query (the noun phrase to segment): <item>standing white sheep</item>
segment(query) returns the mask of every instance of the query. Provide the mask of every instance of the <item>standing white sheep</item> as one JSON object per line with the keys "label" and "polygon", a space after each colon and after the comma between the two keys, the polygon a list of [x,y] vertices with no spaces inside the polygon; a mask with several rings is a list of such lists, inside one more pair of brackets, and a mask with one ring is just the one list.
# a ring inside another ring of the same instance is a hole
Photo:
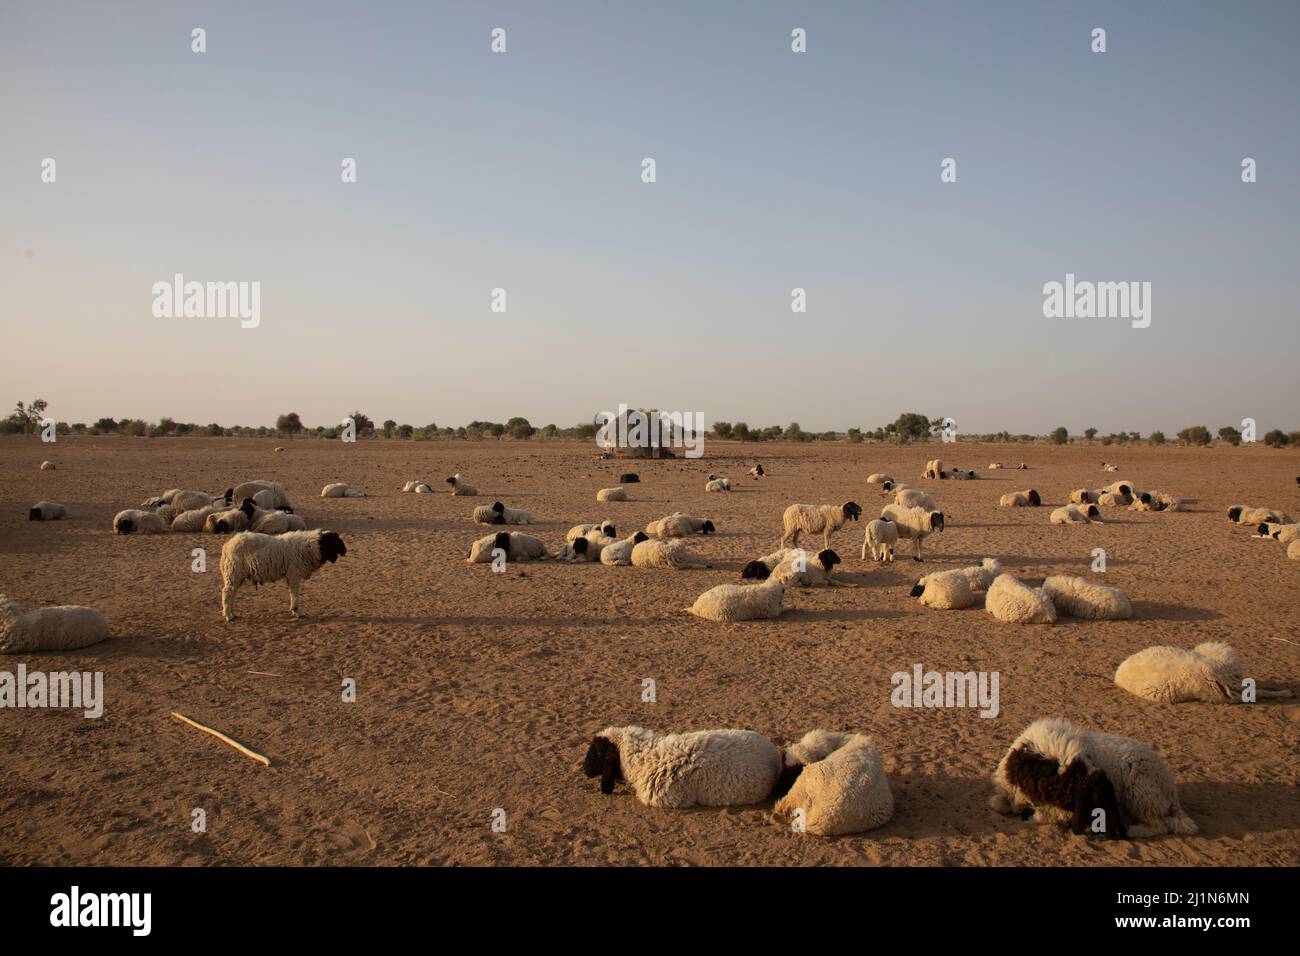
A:
{"label": "standing white sheep", "polygon": [[102,641],[110,636],[109,626],[101,613],[93,608],[78,606],[58,606],[39,608],[24,612],[7,596],[0,594],[0,654],[10,654],[79,649]]}
{"label": "standing white sheep", "polygon": [[865,561],[869,550],[872,558],[879,562],[894,562],[894,551],[899,538],[898,526],[889,519],[882,518],[873,520],[866,525],[861,558]]}
{"label": "standing white sheep", "polygon": [[608,796],[619,780],[624,780],[643,804],[657,808],[682,809],[697,806],[721,806],[755,804],[769,798],[780,772],[782,761],[780,750],[766,737],[754,731],[727,729],[664,735],[639,726],[608,727],[594,737],[584,758],[583,771],[588,778],[600,777],[600,791]]}
{"label": "standing white sheep", "polygon": [[904,508],[897,505],[888,505],[882,509],[881,518],[895,524],[900,538],[906,537],[911,541],[914,561],[923,561],[922,546],[923,539],[934,531],[943,532],[945,525],[945,519],[942,512],[926,510],[922,508]]}
{"label": "standing white sheep", "polygon": [[235,620],[234,603],[239,588],[245,583],[266,584],[284,579],[290,594],[290,613],[295,619],[300,618],[299,595],[302,582],[308,579],[326,562],[333,563],[348,552],[338,533],[320,529],[311,531],[295,531],[276,536],[247,532],[236,534],[226,542],[222,549],[220,563],[223,579],[221,602],[223,619],[228,622]]}
{"label": "standing white sheep", "polygon": [[897,491],[895,495],[894,504],[904,508],[921,508],[927,511],[936,511],[935,501],[929,493],[916,489],[904,488]]}
{"label": "standing white sheep", "polygon": [[823,534],[823,548],[829,548],[830,536],[850,520],[858,521],[863,509],[854,502],[849,501],[840,506],[827,505],[792,504],[785,511],[783,517],[783,533],[780,543],[782,547],[797,545],[801,533]]}

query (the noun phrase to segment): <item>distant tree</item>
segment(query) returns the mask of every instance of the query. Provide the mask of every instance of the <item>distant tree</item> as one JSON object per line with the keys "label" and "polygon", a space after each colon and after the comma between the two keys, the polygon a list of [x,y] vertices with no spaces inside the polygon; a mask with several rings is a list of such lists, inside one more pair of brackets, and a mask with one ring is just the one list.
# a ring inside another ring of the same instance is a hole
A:
{"label": "distant tree", "polygon": [[1178,433],[1178,438],[1188,445],[1210,445],[1211,437],[1210,433],[1206,427],[1201,425],[1181,429]]}
{"label": "distant tree", "polygon": [[1289,445],[1300,447],[1300,431],[1293,431],[1288,433]]}
{"label": "distant tree", "polygon": [[931,433],[931,420],[925,416],[915,413],[903,413],[893,424],[893,433],[897,436],[899,444],[905,444],[909,442],[929,437]]}
{"label": "distant tree", "polygon": [[112,433],[117,431],[119,426],[117,421],[109,416],[96,421],[92,427],[96,431],[102,433]]}
{"label": "distant tree", "polygon": [[1226,426],[1218,429],[1218,438],[1222,441],[1230,444],[1234,446],[1240,445],[1242,438],[1242,433],[1237,429],[1231,426]]}
{"label": "distant tree", "polygon": [[1162,445],[1167,441],[1165,434],[1161,431],[1153,431],[1148,438],[1149,443],[1153,445]]}
{"label": "distant tree", "polygon": [[1056,428],[1051,434],[1051,439],[1055,445],[1063,445],[1067,443],[1069,439],[1068,429],[1062,426]]}
{"label": "distant tree", "polygon": [[354,421],[357,435],[373,434],[375,426],[373,420],[359,411],[353,411],[349,417]]}
{"label": "distant tree", "polygon": [[1095,427],[1088,427],[1083,433],[1086,439],[1091,442],[1099,432]]}
{"label": "distant tree", "polygon": [[863,434],[860,428],[854,427],[848,429],[846,434],[847,440],[851,443],[861,443],[863,440]]}
{"label": "distant tree", "polygon": [[205,427],[205,434],[210,437],[219,437],[223,435],[224,431],[221,425],[215,423],[211,423]]}
{"label": "distant tree", "polygon": [[394,435],[397,428],[397,421],[390,419],[384,421],[382,428],[382,432],[385,438],[392,438]]}
{"label": "distant tree", "polygon": [[512,417],[507,422],[504,427],[506,433],[508,433],[512,439],[519,440],[524,440],[530,438],[537,431],[526,418],[520,417]]}
{"label": "distant tree", "polygon": [[291,412],[278,416],[276,423],[276,429],[282,433],[288,434],[291,439],[295,435],[303,430],[303,425],[297,412]]}
{"label": "distant tree", "polygon": [[410,439],[414,433],[414,427],[409,424],[403,424],[398,426],[397,433],[400,438],[405,439]]}
{"label": "distant tree", "polygon": [[1278,429],[1273,429],[1264,436],[1264,442],[1271,447],[1278,448],[1284,447],[1289,444],[1290,439],[1286,433]]}
{"label": "distant tree", "polygon": [[48,406],[46,400],[38,398],[25,407],[22,401],[16,403],[15,410],[11,416],[11,421],[21,427],[24,435],[30,435],[32,431],[39,429],[41,421]]}
{"label": "distant tree", "polygon": [[807,440],[806,436],[801,427],[797,422],[791,422],[783,431],[782,436],[785,440],[795,442],[802,442]]}
{"label": "distant tree", "polygon": [[725,440],[731,438],[733,434],[732,424],[730,422],[720,421],[713,424],[712,432],[717,438]]}
{"label": "distant tree", "polygon": [[748,424],[742,421],[735,424],[732,429],[732,434],[735,439],[741,442],[753,441]]}

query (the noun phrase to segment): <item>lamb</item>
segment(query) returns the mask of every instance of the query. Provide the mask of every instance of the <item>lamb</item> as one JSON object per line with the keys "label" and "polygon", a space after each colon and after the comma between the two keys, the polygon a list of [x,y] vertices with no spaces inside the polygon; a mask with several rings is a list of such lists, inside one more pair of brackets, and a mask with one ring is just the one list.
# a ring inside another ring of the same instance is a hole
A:
{"label": "lamb", "polygon": [[746,473],[756,480],[765,476],[766,472],[762,464],[757,464]]}
{"label": "lamb", "polygon": [[640,479],[638,473],[624,473],[619,476],[619,484],[632,483],[639,483]]}
{"label": "lamb", "polygon": [[532,514],[524,510],[507,507],[502,502],[498,501],[491,506],[492,510],[501,516],[506,524],[513,525],[521,525],[532,524],[534,520]]}
{"label": "lamb", "polygon": [[641,568],[655,568],[679,570],[706,568],[707,564],[691,555],[684,541],[676,540],[658,540],[648,539],[638,543],[633,547],[630,557],[632,565]]}
{"label": "lamb", "polygon": [[1128,597],[1119,589],[1094,583],[1082,577],[1065,575],[1054,575],[1046,578],[1042,588],[1057,612],[1071,617],[1095,620],[1123,620],[1132,617],[1132,608]]}
{"label": "lamb", "polygon": [[1070,491],[1069,498],[1070,503],[1079,504],[1095,504],[1100,496],[1102,492],[1083,488]]}
{"label": "lamb", "polygon": [[1229,509],[1228,515],[1231,520],[1241,525],[1257,525],[1265,523],[1288,524],[1293,523],[1292,519],[1287,513],[1266,508],[1258,508],[1242,505],[1236,505]]}
{"label": "lamb", "polygon": [[1070,504],[1053,510],[1050,516],[1050,523],[1055,524],[1084,523],[1100,523],[1100,512],[1096,504],[1089,504],[1082,506],[1075,504]]}
{"label": "lamb", "polygon": [[323,487],[319,497],[326,498],[338,498],[365,497],[365,492],[350,487],[347,483],[330,483]]}
{"label": "lamb", "polygon": [[110,636],[110,630],[104,616],[96,609],[80,606],[58,606],[39,608],[24,612],[6,595],[0,593],[0,654],[12,654],[79,649],[105,640]]}
{"label": "lamb", "polygon": [[597,524],[586,524],[575,526],[566,533],[566,542],[570,542],[580,537],[584,537],[593,534],[597,534],[612,538],[617,538],[616,526],[607,519]]}
{"label": "lamb", "polygon": [[1084,730],[1061,718],[1043,718],[1031,723],[1012,744],[993,774],[995,793],[989,804],[1003,814],[1026,814],[1032,810],[1035,822],[1069,823],[1074,834],[1088,833],[1098,809],[1105,811],[1105,834],[1110,838],[1139,838],[1167,833],[1196,834],[1198,826],[1181,808],[1172,774],[1154,750],[1131,738]]}
{"label": "lamb", "polygon": [[1005,467],[1002,463],[998,462],[993,462],[988,465],[988,470],[1001,470]]}
{"label": "lamb", "polygon": [[160,515],[146,511],[134,509],[130,509],[119,512],[113,519],[113,528],[115,533],[124,535],[133,533],[148,534],[164,533],[168,527]]}
{"label": "lamb", "polygon": [[897,525],[893,521],[886,519],[873,519],[866,527],[861,558],[865,561],[869,549],[873,559],[880,562],[892,563],[894,559],[894,552],[899,536]]}
{"label": "lamb", "polygon": [[492,551],[499,548],[504,551],[508,561],[521,561],[544,560],[549,556],[544,543],[536,537],[519,532],[500,532],[494,535],[490,535],[473,542],[465,563],[490,563],[493,559]]}
{"label": "lamb", "polygon": [[624,488],[620,486],[600,489],[596,494],[596,500],[604,502],[613,501],[626,501],[630,500],[629,496]]}
{"label": "lamb", "polygon": [[459,473],[458,473],[446,479],[446,483],[451,486],[451,494],[455,496],[477,496],[479,492],[477,488],[464,482]]}
{"label": "lamb", "polygon": [[224,496],[227,503],[237,501],[241,502],[246,498],[252,498],[260,491],[268,489],[274,493],[274,501],[271,507],[280,508],[291,508],[292,506],[284,486],[276,482],[262,479],[257,479],[239,485],[227,491]]}
{"label": "lamb", "polygon": [[402,493],[415,493],[417,488],[418,487],[425,484],[424,482],[417,480],[408,480],[403,486],[401,490]]}
{"label": "lamb", "polygon": [[832,577],[834,568],[843,561],[834,550],[824,549],[811,557],[801,549],[795,549],[796,553],[788,556],[772,570],[770,577],[780,581],[787,587],[794,585],[803,587],[828,586],[856,587],[853,584],[836,580]]}
{"label": "lamb", "polygon": [[866,479],[868,484],[892,484],[894,481],[893,477],[884,473],[873,473]]}
{"label": "lamb", "polygon": [[716,531],[714,524],[711,520],[682,514],[678,512],[650,523],[645,528],[646,533],[651,537],[661,539],[688,536],[694,534],[710,534]]}
{"label": "lamb", "polygon": [[910,591],[910,596],[918,598],[921,604],[938,609],[960,609],[973,606],[976,602],[976,595],[989,589],[992,583],[1001,573],[1000,563],[994,558],[984,558],[980,565],[931,573],[922,577]]}
{"label": "lamb", "polygon": [[687,611],[694,615],[710,621],[726,623],[748,620],[776,618],[789,608],[783,605],[784,585],[778,580],[773,578],[756,585],[742,585],[720,584],[702,593]]}
{"label": "lamb", "polygon": [[894,504],[904,508],[920,507],[927,511],[936,511],[936,505],[932,496],[925,491],[909,489],[898,490],[895,496]]}
{"label": "lamb", "polygon": [[881,511],[881,518],[895,524],[899,536],[908,538],[912,544],[914,561],[922,561],[922,543],[924,538],[934,531],[943,532],[945,523],[943,512],[927,511],[921,508],[903,508],[897,505],[888,505]]}
{"label": "lamb", "polygon": [[636,545],[649,539],[643,531],[637,531],[633,536],[606,545],[600,552],[600,560],[602,564],[609,566],[630,566],[632,562],[632,552]]}
{"label": "lamb", "polygon": [[729,478],[717,476],[711,474],[704,487],[705,492],[731,492],[731,483]]}
{"label": "lamb", "polygon": [[793,782],[773,807],[773,819],[785,824],[796,810],[803,810],[804,832],[827,836],[863,832],[881,827],[893,816],[893,799],[879,750],[872,738],[858,734],[844,734],[814,730],[786,750],[778,790]]}
{"label": "lamb", "polygon": [[1042,505],[1040,494],[1032,488],[1026,490],[1011,493],[1001,496],[999,507],[1037,507]]}
{"label": "lamb", "polygon": [[300,618],[299,593],[302,582],[309,578],[326,562],[333,563],[348,552],[339,535],[333,531],[318,529],[310,531],[293,531],[277,536],[248,532],[236,533],[222,548],[220,564],[223,580],[221,601],[223,618],[227,623],[235,620],[234,607],[236,594],[243,583],[266,584],[281,580],[286,582],[290,595],[290,615],[296,619]]}
{"label": "lamb", "polygon": [[[1178,703],[1192,701],[1215,703],[1235,703],[1243,700],[1243,665],[1235,649],[1221,642],[1205,642],[1190,650],[1169,646],[1154,646],[1138,652],[1125,659],[1117,668],[1114,679],[1118,686],[1140,698],[1159,703]],[[1293,694],[1288,690],[1267,690],[1256,688],[1256,698],[1289,698]]]}
{"label": "lamb", "polygon": [[997,619],[1006,623],[1027,624],[1041,623],[1054,624],[1057,616],[1052,600],[1043,589],[1029,587],[1010,574],[998,575],[989,588],[985,600],[985,609]]}
{"label": "lamb", "polygon": [[823,548],[829,548],[830,535],[839,530],[849,520],[858,521],[863,509],[854,502],[849,501],[840,506],[826,505],[791,504],[786,510],[783,517],[784,532],[780,542],[782,547],[797,545],[801,533],[816,534],[820,532],[823,536]]}
{"label": "lamb", "polygon": [[584,759],[583,770],[586,778],[600,777],[600,793],[610,795],[619,780],[624,780],[643,804],[656,808],[681,809],[697,806],[721,806],[754,804],[769,798],[782,767],[781,751],[766,737],[753,731],[726,729],[664,735],[639,726],[605,728],[593,738]]}
{"label": "lamb", "polygon": [[220,510],[219,506],[213,505],[197,509],[186,511],[176,516],[171,523],[171,530],[175,532],[194,533],[203,531],[207,520],[209,516],[216,513]]}
{"label": "lamb", "polygon": [[60,503],[41,500],[29,509],[29,521],[43,521],[60,520],[66,515],[66,507]]}

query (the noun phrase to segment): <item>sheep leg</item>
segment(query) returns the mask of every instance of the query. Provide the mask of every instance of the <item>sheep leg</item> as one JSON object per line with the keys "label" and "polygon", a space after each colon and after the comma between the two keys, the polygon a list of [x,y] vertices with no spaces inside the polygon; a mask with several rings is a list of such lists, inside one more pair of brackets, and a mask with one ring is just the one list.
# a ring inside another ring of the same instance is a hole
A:
{"label": "sheep leg", "polygon": [[829,549],[829,545],[830,531],[826,530],[824,533],[824,549]]}
{"label": "sheep leg", "polygon": [[922,552],[922,537],[918,536],[912,538],[914,556],[914,560],[919,562],[923,561]]}
{"label": "sheep leg", "polygon": [[290,613],[293,618],[299,619],[303,616],[299,611],[300,588],[301,582],[292,578],[287,580],[290,596]]}
{"label": "sheep leg", "polygon": [[235,620],[234,609],[234,599],[239,586],[238,584],[228,582],[223,586],[222,595],[222,614],[225,621],[229,622]]}

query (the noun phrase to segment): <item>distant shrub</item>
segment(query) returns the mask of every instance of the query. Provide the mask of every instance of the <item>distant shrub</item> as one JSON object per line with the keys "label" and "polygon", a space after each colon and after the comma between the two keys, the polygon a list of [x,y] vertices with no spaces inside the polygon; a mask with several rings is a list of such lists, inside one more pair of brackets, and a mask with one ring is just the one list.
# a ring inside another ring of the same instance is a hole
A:
{"label": "distant shrub", "polygon": [[1163,445],[1166,441],[1166,435],[1161,431],[1153,431],[1150,435],[1148,440],[1151,445]]}
{"label": "distant shrub", "polygon": [[1051,434],[1051,439],[1054,444],[1061,445],[1068,443],[1069,437],[1068,430],[1063,426],[1056,428]]}
{"label": "distant shrub", "polygon": [[1198,445],[1202,446],[1209,445],[1211,441],[1211,436],[1209,431],[1204,425],[1198,425],[1183,429],[1178,432],[1178,437],[1185,445]]}
{"label": "distant shrub", "polygon": [[1241,432],[1235,428],[1230,426],[1226,426],[1218,429],[1218,438],[1222,441],[1230,444],[1234,446],[1240,445],[1242,438]]}
{"label": "distant shrub", "polygon": [[1289,436],[1285,433],[1278,429],[1274,429],[1266,434],[1263,439],[1265,443],[1271,447],[1278,448],[1284,447],[1289,444],[1290,440]]}

